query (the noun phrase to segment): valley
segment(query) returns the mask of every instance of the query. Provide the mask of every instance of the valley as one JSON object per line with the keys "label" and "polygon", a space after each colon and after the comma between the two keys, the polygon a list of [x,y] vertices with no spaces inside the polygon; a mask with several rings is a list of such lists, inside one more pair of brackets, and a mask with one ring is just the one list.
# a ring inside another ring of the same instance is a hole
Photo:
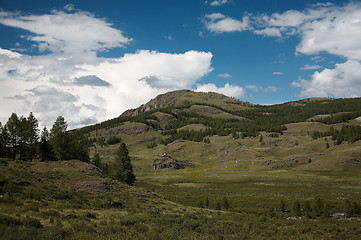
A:
{"label": "valley", "polygon": [[[255,105],[214,93],[200,93],[184,90],[161,95],[136,109],[129,110],[119,117],[95,125],[73,130],[68,133],[83,136],[88,140],[90,161],[86,163],[77,160],[24,162],[19,160],[1,159],[1,234],[9,239],[25,239],[29,236],[58,239],[81,239],[85,237],[92,239],[354,239],[361,238],[361,169],[360,165],[361,155],[361,123],[358,119],[361,115],[361,98],[339,99],[319,98],[268,106]],[[103,166],[94,160],[97,154],[102,164],[113,164],[120,143],[126,143],[136,180],[133,187],[123,183],[104,173]]]}

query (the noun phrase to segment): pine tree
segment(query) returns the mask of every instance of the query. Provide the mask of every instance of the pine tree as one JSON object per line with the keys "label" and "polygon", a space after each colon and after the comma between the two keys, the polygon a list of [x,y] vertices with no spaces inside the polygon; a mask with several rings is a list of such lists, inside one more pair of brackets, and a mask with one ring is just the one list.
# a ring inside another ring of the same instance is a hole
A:
{"label": "pine tree", "polygon": [[44,161],[48,160],[52,160],[54,159],[53,156],[52,152],[53,152],[50,144],[49,141],[50,138],[49,133],[46,127],[44,127],[41,133],[40,142],[40,149],[41,160]]}
{"label": "pine tree", "polygon": [[9,158],[11,157],[10,151],[8,147],[9,139],[9,137],[7,127],[5,124],[0,130],[0,144],[2,147],[1,154],[0,152],[0,157]]}
{"label": "pine tree", "polygon": [[58,160],[68,160],[71,158],[70,153],[70,140],[67,131],[67,124],[65,120],[62,116],[59,116],[56,120],[50,131],[50,143],[53,149],[55,157]]}
{"label": "pine tree", "polygon": [[27,127],[28,135],[28,140],[29,148],[28,157],[31,162],[36,154],[36,145],[39,139],[39,126],[38,121],[34,116],[32,112],[30,112],[28,118],[27,117],[28,129]]}
{"label": "pine tree", "polygon": [[6,141],[5,141],[3,133],[4,133],[4,129],[0,121],[0,158],[5,158],[6,156],[5,157],[6,147]]}
{"label": "pine tree", "polygon": [[27,119],[22,116],[19,118],[18,131],[18,135],[19,139],[18,146],[18,151],[20,160],[24,160],[26,154],[27,148],[28,130],[27,132],[28,126],[28,124]]}
{"label": "pine tree", "polygon": [[7,145],[11,150],[11,155],[13,159],[14,161],[15,159],[18,151],[19,137],[19,132],[18,134],[19,128],[19,119],[16,113],[12,113],[6,124],[8,138],[8,142]]}
{"label": "pine tree", "polygon": [[120,181],[124,182],[130,185],[133,185],[136,179],[136,178],[133,172],[133,168],[131,163],[131,159],[130,159],[128,150],[125,144],[121,143],[116,153],[116,156],[115,161],[113,167],[115,172],[114,173],[114,177]]}
{"label": "pine tree", "polygon": [[101,160],[100,156],[98,152],[96,152],[93,157],[92,162],[93,164],[99,168],[101,168]]}

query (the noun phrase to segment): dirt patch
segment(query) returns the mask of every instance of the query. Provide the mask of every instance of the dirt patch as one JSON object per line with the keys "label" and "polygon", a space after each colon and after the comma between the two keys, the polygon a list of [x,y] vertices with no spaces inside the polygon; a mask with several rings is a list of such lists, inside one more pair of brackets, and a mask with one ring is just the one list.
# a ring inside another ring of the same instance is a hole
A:
{"label": "dirt patch", "polygon": [[106,135],[112,136],[116,136],[122,134],[130,135],[131,136],[135,136],[148,132],[150,128],[148,125],[141,123],[126,123],[126,124],[119,126],[121,127],[111,129],[106,132]]}
{"label": "dirt patch", "polygon": [[67,161],[43,162],[30,167],[30,171],[32,171],[42,173],[62,172],[69,171],[77,171],[84,172],[91,175],[100,175],[101,171],[95,166],[94,165],[83,162],[76,160],[69,160]]}
{"label": "dirt patch", "polygon": [[126,188],[124,186],[116,183],[102,179],[97,179],[91,180],[85,179],[87,180],[81,180],[75,183],[74,185],[74,189],[78,191],[91,192],[101,193],[114,192],[118,192]]}

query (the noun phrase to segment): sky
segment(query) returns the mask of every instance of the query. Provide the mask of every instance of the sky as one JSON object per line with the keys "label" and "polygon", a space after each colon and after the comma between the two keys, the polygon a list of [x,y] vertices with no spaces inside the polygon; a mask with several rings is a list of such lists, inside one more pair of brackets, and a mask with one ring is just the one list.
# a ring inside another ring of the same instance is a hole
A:
{"label": "sky", "polygon": [[206,92],[216,92],[255,104],[275,104],[312,97],[327,97],[340,98],[361,96],[361,1],[222,0],[105,0],[101,1],[25,0],[0,0],[0,121],[5,124],[12,112],[26,116],[32,111],[42,126],[50,127],[58,116],[63,116],[71,129],[100,122],[118,116],[128,109],[137,107],[162,93],[183,89]]}

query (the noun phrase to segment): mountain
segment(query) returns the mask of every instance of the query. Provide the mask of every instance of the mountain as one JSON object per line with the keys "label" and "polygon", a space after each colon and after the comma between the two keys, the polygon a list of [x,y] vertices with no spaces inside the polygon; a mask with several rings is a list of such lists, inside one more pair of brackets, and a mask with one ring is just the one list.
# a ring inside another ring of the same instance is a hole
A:
{"label": "mountain", "polygon": [[[208,166],[223,168],[224,162],[230,162],[230,169],[264,169],[341,170],[354,164],[358,164],[359,152],[354,150],[355,146],[361,138],[359,117],[361,116],[361,98],[344,99],[314,98],[268,106],[255,105],[247,103],[216,93],[204,93],[182,90],[162,94],[136,109],[127,111],[119,117],[97,125],[80,129],[78,133],[87,133],[93,145],[90,149],[92,155],[95,151],[108,161],[112,161],[115,150],[113,145],[100,144],[115,136],[123,140],[130,149],[130,154],[137,160],[134,164],[140,169],[139,175],[145,172],[153,172],[152,166],[157,165],[159,170],[159,162],[168,162],[163,166],[177,166],[183,168],[176,161],[180,162],[185,161],[196,169]],[[162,159],[164,153],[170,156]],[[338,156],[339,152],[343,152],[342,156]],[[326,149],[325,145],[332,146]]]}
{"label": "mountain", "polygon": [[[130,110],[118,117],[101,123],[72,131],[72,134],[83,135],[88,139],[91,162],[86,163],[75,160],[66,161],[28,162],[0,158],[0,239],[162,239],[360,239],[361,201],[360,187],[361,183],[361,98],[342,99],[314,98],[268,106],[254,105],[214,93],[200,93],[183,90],[163,94],[136,109]],[[112,165],[106,164],[113,161],[120,142],[126,143],[137,180],[132,187],[111,178],[106,173]],[[94,161],[99,154],[98,162]]]}
{"label": "mountain", "polygon": [[208,93],[200,92],[196,92],[188,90],[179,90],[171,92],[159,95],[155,98],[151,100],[147,103],[135,109],[128,110],[123,113],[122,116],[136,116],[151,110],[164,108],[167,107],[176,107],[174,108],[185,106],[199,104],[213,105],[217,107],[229,110],[241,110],[246,109],[253,106],[252,104],[240,101],[236,99],[228,97],[222,94],[210,92]]}

